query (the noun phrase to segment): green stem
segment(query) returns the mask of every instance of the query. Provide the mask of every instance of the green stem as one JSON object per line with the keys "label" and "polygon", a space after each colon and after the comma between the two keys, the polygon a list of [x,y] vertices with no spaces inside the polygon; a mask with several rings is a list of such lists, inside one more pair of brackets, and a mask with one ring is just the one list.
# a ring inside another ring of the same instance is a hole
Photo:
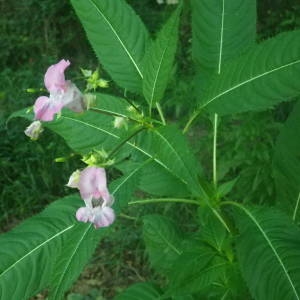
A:
{"label": "green stem", "polygon": [[139,219],[135,217],[133,217],[122,213],[121,212],[119,216],[129,220],[137,221]]}
{"label": "green stem", "polygon": [[157,202],[164,203],[179,203],[192,204],[200,206],[200,202],[195,200],[189,199],[171,198],[154,198],[152,199],[147,199],[132,201],[127,204],[131,205],[140,204],[144,204],[159,203]]}
{"label": "green stem", "polygon": [[194,112],[188,121],[183,130],[183,134],[185,134],[189,129],[194,120],[199,116],[200,112],[200,110],[198,110]]}
{"label": "green stem", "polygon": [[112,156],[113,155],[125,144],[133,137],[139,133],[143,130],[147,128],[144,127],[142,127],[140,128],[134,132],[129,136],[125,139],[110,152],[107,157],[107,160],[109,160]]}
{"label": "green stem", "polygon": [[218,118],[218,114],[215,113],[214,116],[213,134],[213,183],[216,190],[217,186],[217,161],[216,157],[217,145],[217,136]]}
{"label": "green stem", "polygon": [[156,103],[156,107],[160,116],[162,122],[165,127],[166,123],[163,113],[163,112],[159,103],[157,101]]}
{"label": "green stem", "polygon": [[232,201],[222,201],[221,203],[220,201],[220,206],[226,205],[235,206],[243,210],[244,210],[244,209],[243,205],[240,204],[236,202]]}

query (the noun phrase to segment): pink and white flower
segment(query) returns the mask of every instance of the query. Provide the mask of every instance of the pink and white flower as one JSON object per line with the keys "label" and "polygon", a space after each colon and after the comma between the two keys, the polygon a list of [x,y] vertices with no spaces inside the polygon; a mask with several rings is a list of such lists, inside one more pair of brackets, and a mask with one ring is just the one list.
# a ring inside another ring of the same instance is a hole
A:
{"label": "pink and white flower", "polygon": [[81,171],[77,170],[71,175],[67,186],[79,189],[81,197],[85,203],[85,207],[82,207],[77,210],[76,215],[77,220],[83,222],[88,222],[93,223],[95,228],[103,227],[107,227],[113,223],[115,219],[115,215],[114,211],[111,207],[114,200],[113,196],[109,192],[107,186],[106,174],[105,169],[93,166],[90,166]]}
{"label": "pink and white flower", "polygon": [[59,113],[64,106],[76,112],[82,112],[84,109],[83,101],[83,97],[81,93],[74,83],[65,79],[64,73],[66,69],[71,63],[67,60],[63,59],[56,64],[49,67],[46,72],[44,78],[44,82],[46,87],[50,94],[50,97],[44,96],[38,97],[34,105],[35,120],[48,121],[53,121],[54,115]]}

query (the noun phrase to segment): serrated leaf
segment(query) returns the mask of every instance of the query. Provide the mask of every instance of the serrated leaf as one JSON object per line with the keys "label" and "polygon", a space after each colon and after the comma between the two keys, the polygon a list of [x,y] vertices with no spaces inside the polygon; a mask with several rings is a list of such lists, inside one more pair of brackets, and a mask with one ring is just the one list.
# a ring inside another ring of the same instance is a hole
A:
{"label": "serrated leaf", "polygon": [[256,35],[256,1],[250,0],[237,0],[233,1],[221,0],[192,0],[192,27],[193,37],[192,41],[193,57],[202,69],[214,70],[220,74],[223,63],[235,57],[246,50],[250,45],[254,44]]}
{"label": "serrated leaf", "polygon": [[288,217],[282,213],[273,209],[254,207],[246,207],[239,205],[235,205],[239,208],[234,210],[234,214],[239,233],[236,244],[237,248],[238,261],[240,265],[242,273],[250,289],[252,295],[254,299],[261,300],[269,299],[276,300],[293,300],[300,299],[300,267],[299,263],[300,257],[300,231],[298,227],[294,225]]}
{"label": "serrated leaf", "polygon": [[142,66],[142,62],[147,43],[149,38],[148,33],[144,25],[140,19],[131,8],[124,0],[113,1],[109,0],[70,0],[86,32],[88,38],[100,62],[117,84],[124,88],[134,92],[141,92],[143,75]]}
{"label": "serrated leaf", "polygon": [[198,245],[198,248],[191,248],[183,252],[174,263],[169,277],[170,281],[169,286],[166,292],[166,295],[187,295],[196,293],[210,286],[215,281],[223,276],[224,276],[227,264],[226,260],[216,255],[215,251],[208,247]]}
{"label": "serrated leaf", "polygon": [[205,242],[209,245],[216,249],[217,251],[221,253],[227,236],[227,233],[225,227],[209,207],[205,206],[207,207],[203,207],[199,208],[199,214],[200,228],[201,240]]}
{"label": "serrated leaf", "polygon": [[150,153],[159,160],[159,164],[166,170],[182,182],[187,187],[189,191],[198,196],[207,197],[198,180],[198,175],[200,172],[200,165],[195,159],[189,147],[185,138],[179,130],[174,126],[164,126],[154,130],[150,130],[145,134],[141,134],[138,143],[143,149]]}
{"label": "serrated leaf", "polygon": [[[68,240],[61,255],[57,257],[55,267],[53,272],[49,300],[53,299],[54,300],[63,298],[64,292],[70,287],[74,280],[78,277],[84,266],[93,253],[100,239],[109,232],[109,228],[101,228],[96,239],[95,236],[95,230],[91,224],[83,226],[83,224],[79,224],[76,226],[81,226],[81,230],[74,231],[68,236]],[[113,207],[116,213],[119,213],[122,207],[126,205],[135,189],[137,185],[137,177],[142,168],[150,161],[148,160],[136,167],[127,174],[109,184],[109,189],[115,200]]]}
{"label": "serrated leaf", "polygon": [[145,97],[149,104],[150,108],[154,106],[156,102],[160,101],[164,94],[173,65],[173,63],[177,46],[179,18],[181,10],[181,4],[173,14],[159,33],[155,41],[153,41],[149,48],[145,57],[145,61],[143,85],[143,92]]}
{"label": "serrated leaf", "polygon": [[[161,167],[169,174],[184,184],[190,192],[197,196],[207,197],[198,180],[198,175],[200,171],[200,165],[195,159],[191,151],[183,134],[174,126],[165,126],[155,129],[145,130],[139,133],[136,137],[125,142],[120,156],[123,152],[127,155],[131,152],[137,152],[150,159]],[[53,122],[43,122],[45,126],[62,136],[70,147],[80,154],[85,154],[96,149],[103,149],[108,151],[120,145],[132,132],[123,131],[112,127],[112,117],[91,111],[87,111],[82,114],[77,114],[64,109],[63,114]],[[24,117],[30,120],[33,118],[32,114],[26,114],[25,110],[15,113],[10,117]]]}
{"label": "serrated leaf", "polygon": [[246,53],[235,60],[224,65],[221,74],[212,78],[211,83],[201,100],[200,109],[206,108],[210,112],[222,115],[250,111],[260,111],[270,108],[280,102],[290,100],[300,93],[300,89],[297,79],[300,73],[300,31],[295,31],[284,33],[261,43]]}
{"label": "serrated leaf", "polygon": [[300,152],[299,154],[300,144],[299,136],[300,128],[300,102],[298,101],[281,130],[280,134],[276,142],[273,163],[273,171],[275,180],[277,200],[281,207],[287,211],[295,220],[300,209],[298,201],[300,190]]}
{"label": "serrated leaf", "polygon": [[154,162],[150,162],[143,170],[140,179],[139,184],[139,188],[143,191],[149,194],[158,196],[163,197],[161,196],[173,197],[171,196],[178,197],[189,197],[190,193],[186,185],[180,180],[174,176],[173,176],[164,168],[160,165]]}
{"label": "serrated leaf", "polygon": [[115,297],[114,300],[156,300],[160,299],[160,293],[156,290],[152,284],[145,282],[141,283],[137,283],[131,286],[123,292]]}
{"label": "serrated leaf", "polygon": [[48,299],[50,300],[63,299],[64,292],[70,287],[73,282],[79,275],[94,252],[96,247],[99,242],[108,232],[107,228],[101,228],[97,234],[95,234],[95,230],[91,224],[86,224],[78,223],[76,226],[78,230],[73,230],[68,236],[68,240],[64,244],[62,253],[56,258],[51,280],[50,291]]}
{"label": "serrated leaf", "polygon": [[133,164],[126,163],[127,167],[124,167],[124,164],[120,167],[126,170],[123,176],[113,181],[110,185],[110,189],[113,195],[117,200],[114,205],[114,209],[118,212],[127,205],[137,187],[138,187],[140,179],[144,169],[147,165],[151,163],[152,159],[148,159],[140,163]]}
{"label": "serrated leaf", "polygon": [[181,236],[178,231],[175,225],[172,221],[165,217],[158,215],[146,215],[143,220],[143,235],[146,246],[146,250],[149,256],[151,265],[155,268],[161,273],[168,273],[171,269],[172,265],[182,252],[181,247]]}
{"label": "serrated leaf", "polygon": [[[27,220],[11,231],[0,236],[1,247],[0,252],[1,256],[0,265],[0,299],[27,299],[48,286],[52,272],[53,272],[56,258],[64,248],[70,236],[74,233],[87,228],[88,224],[80,224],[76,222],[74,215],[81,202],[77,196],[70,196],[55,202],[48,207],[40,214]],[[93,234],[95,238],[101,233],[94,230]]]}

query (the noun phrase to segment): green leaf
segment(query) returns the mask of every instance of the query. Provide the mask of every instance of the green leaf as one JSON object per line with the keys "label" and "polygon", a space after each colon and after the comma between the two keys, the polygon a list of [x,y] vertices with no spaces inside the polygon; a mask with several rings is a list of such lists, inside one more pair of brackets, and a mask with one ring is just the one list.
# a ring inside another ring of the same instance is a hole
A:
{"label": "green leaf", "polygon": [[181,247],[181,236],[178,231],[175,225],[172,221],[165,217],[158,215],[146,215],[143,220],[144,224],[143,227],[143,233],[144,239],[146,246],[146,250],[149,256],[151,264],[158,272],[163,273],[168,273],[171,269],[174,262],[179,256],[182,252]]}
{"label": "green leaf", "polygon": [[297,78],[300,74],[300,30],[281,34],[276,37],[261,43],[245,54],[235,60],[224,65],[221,74],[214,77],[211,81],[211,83],[201,100],[200,109],[205,107],[209,112],[223,115],[248,111],[258,111],[267,109],[282,101],[286,101],[294,97],[300,93],[300,89]]}
{"label": "green leaf", "polygon": [[138,283],[131,286],[123,292],[114,298],[114,300],[156,300],[160,299],[160,295],[158,291],[149,283],[145,282],[141,283]]}
{"label": "green leaf", "polygon": [[[69,234],[67,242],[60,256],[56,260],[56,264],[54,268],[49,299],[60,299],[63,297],[63,293],[67,290],[78,276],[86,263],[93,253],[100,239],[109,232],[109,228],[104,228],[98,229],[99,232],[97,238],[95,238],[95,230],[91,224],[89,225],[78,223],[79,230],[73,231]],[[141,164],[140,164],[130,172],[114,181],[109,185],[109,189],[115,200],[113,207],[116,213],[119,213],[122,207],[125,206],[130,199],[137,185],[138,176],[141,169],[150,161],[148,160]]]}
{"label": "green leaf", "polygon": [[177,46],[179,18],[181,10],[181,4],[173,14],[159,33],[155,41],[153,41],[145,57],[145,65],[144,72],[145,74],[143,82],[143,93],[151,108],[155,105],[156,102],[160,101],[164,94],[173,65],[173,63]]}
{"label": "green leaf", "polygon": [[285,123],[276,142],[273,163],[273,170],[277,193],[277,200],[281,207],[286,210],[296,219],[298,213],[299,205],[298,205],[300,189],[300,157],[299,153],[300,145],[299,135],[300,129],[300,122],[299,118],[300,114],[300,103],[298,100],[292,112]]}
{"label": "green leaf", "polygon": [[[199,183],[198,176],[200,169],[199,163],[195,159],[189,147],[185,138],[179,130],[174,126],[165,126],[157,129],[151,129],[142,131],[135,138],[131,139],[124,144],[122,150],[125,154],[137,152],[143,155],[143,159],[150,158],[166,172],[181,182],[181,184],[185,185],[190,192],[197,196],[206,197],[206,195]],[[53,122],[45,122],[42,124],[63,137],[69,146],[77,152],[81,154],[86,154],[92,150],[101,149],[109,151],[117,146],[132,133],[119,129],[112,128],[112,123],[113,117],[100,114],[93,111],[88,111],[82,114],[77,114],[64,109],[63,114]],[[11,117],[24,117],[30,120],[33,118],[32,114],[26,114],[24,110],[11,115]]]}
{"label": "green leaf", "polygon": [[153,161],[146,166],[143,170],[140,179],[139,184],[139,188],[143,191],[149,194],[158,196],[162,197],[163,196],[172,197],[170,196],[179,197],[188,197],[190,194],[186,184],[179,179],[174,176],[164,168],[160,165]]}
{"label": "green leaf", "polygon": [[97,235],[95,234],[95,230],[92,224],[86,224],[78,223],[76,226],[77,229],[70,232],[64,245],[61,253],[56,257],[51,280],[51,286],[48,299],[51,300],[62,299],[65,292],[79,275],[94,252],[96,247],[100,240],[102,238],[106,235],[108,230],[104,228],[99,229]]}
{"label": "green leaf", "polygon": [[220,184],[217,189],[217,193],[218,197],[223,197],[230,193],[239,178],[240,177],[237,177],[231,180]]}
{"label": "green leaf", "polygon": [[141,176],[145,167],[151,163],[152,159],[148,159],[140,163],[133,164],[125,163],[121,164],[121,169],[125,169],[123,176],[115,180],[110,184],[110,188],[111,192],[116,200],[114,204],[114,208],[116,212],[120,212],[122,208],[126,206],[130,200],[134,192],[137,188],[139,184]]}
{"label": "green leaf", "polygon": [[134,114],[135,113],[130,111],[133,110],[136,112],[135,110],[125,99],[106,94],[96,93],[96,99],[95,103],[92,104],[91,109],[92,110],[99,113],[100,114],[105,114],[127,118],[133,118]]}
{"label": "green leaf", "polygon": [[198,244],[197,247],[191,248],[183,252],[174,263],[169,277],[170,281],[169,286],[165,295],[187,295],[195,293],[205,289],[224,275],[228,262],[215,254],[217,253],[211,248]]}
{"label": "green leaf", "polygon": [[131,8],[124,0],[113,1],[109,0],[70,0],[86,32],[88,38],[100,62],[118,85],[133,92],[141,92],[143,75],[142,62],[147,43],[149,38],[148,33],[144,25],[140,19]]}
{"label": "green leaf", "polygon": [[221,253],[224,246],[224,242],[226,241],[227,236],[227,232],[224,226],[221,222],[219,218],[213,213],[212,209],[206,206],[207,207],[203,207],[199,208],[199,218],[200,224],[201,240],[203,241]]}
{"label": "green leaf", "polygon": [[198,176],[200,172],[200,165],[195,159],[189,147],[185,138],[179,130],[174,126],[164,126],[154,130],[150,130],[143,134],[141,134],[137,145],[149,153],[154,157],[158,157],[155,161],[184,184],[185,184],[190,191],[197,196],[206,197],[206,195],[199,183]]}
{"label": "green leaf", "polygon": [[192,44],[193,56],[195,60],[199,65],[201,69],[215,70],[220,74],[223,63],[235,57],[239,54],[244,51],[255,42],[256,32],[256,1],[250,0],[237,0],[233,1],[221,0],[192,0],[192,31],[193,35]]}
{"label": "green leaf", "polygon": [[238,259],[242,273],[250,289],[252,295],[254,299],[261,300],[269,299],[276,300],[280,300],[284,299],[289,300],[300,299],[300,231],[298,227],[293,224],[289,218],[280,212],[272,209],[255,207],[247,208],[235,203],[235,205],[239,209],[234,211],[239,234],[236,242]]}
{"label": "green leaf", "polygon": [[[70,196],[55,202],[49,206],[40,214],[27,220],[11,231],[0,236],[1,249],[0,250],[0,299],[27,299],[48,286],[54,269],[56,259],[63,250],[65,255],[68,259],[71,254],[67,246],[70,241],[69,237],[86,230],[89,225],[76,222],[75,217],[75,213],[81,202],[78,197]],[[89,235],[97,240],[104,234],[100,231],[93,230]]]}

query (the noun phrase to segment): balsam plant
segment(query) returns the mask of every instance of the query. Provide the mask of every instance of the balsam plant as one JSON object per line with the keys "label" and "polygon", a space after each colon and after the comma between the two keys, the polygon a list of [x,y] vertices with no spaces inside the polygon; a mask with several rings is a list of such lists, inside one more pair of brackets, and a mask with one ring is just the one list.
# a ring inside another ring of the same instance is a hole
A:
{"label": "balsam plant", "polygon": [[[65,81],[64,70],[70,63],[64,59],[49,68],[45,77],[45,84],[50,93],[50,98],[43,96],[34,104],[34,111],[25,109],[12,115],[33,120],[33,124],[25,132],[35,140],[44,126],[62,136],[74,153],[81,155],[87,167],[72,174],[68,185],[79,189],[81,198],[77,194],[55,201],[40,214],[27,220],[11,231],[0,236],[0,299],[27,299],[43,289],[49,289],[48,299],[63,299],[64,293],[79,275],[102,237],[111,233],[114,220],[126,206],[153,203],[174,203],[179,206],[193,205],[197,214],[196,230],[188,233],[180,231],[178,222],[167,216],[156,214],[143,216],[143,233],[147,252],[153,269],[166,277],[164,286],[156,286],[149,282],[136,283],[114,299],[224,299],[293,300],[300,299],[300,230],[297,222],[300,196],[299,122],[300,106],[297,102],[282,129],[275,145],[271,172],[276,184],[275,206],[244,204],[242,198],[237,199],[230,192],[237,180],[219,183],[217,171],[217,131],[220,117],[243,112],[267,110],[284,101],[294,100],[300,93],[300,34],[298,30],[282,33],[261,43],[256,43],[256,4],[254,0],[195,0],[180,2],[155,38],[150,37],[147,28],[125,0],[70,0],[100,63],[118,86],[124,89],[124,96],[115,96],[97,92],[97,87],[90,89],[88,95],[83,95],[72,82]],[[164,95],[175,63],[181,12],[184,7],[191,6],[192,47],[195,75],[194,83],[186,83],[195,86],[194,109],[185,125],[170,123],[164,115]],[[199,160],[195,157],[186,137],[188,132],[198,130],[201,118],[206,113],[213,119],[212,179],[204,177]],[[107,189],[105,170],[116,168],[122,175],[110,182]],[[91,78],[89,72],[83,70],[85,77]],[[56,68],[49,81],[49,74]],[[81,207],[84,199],[86,207]]]}

